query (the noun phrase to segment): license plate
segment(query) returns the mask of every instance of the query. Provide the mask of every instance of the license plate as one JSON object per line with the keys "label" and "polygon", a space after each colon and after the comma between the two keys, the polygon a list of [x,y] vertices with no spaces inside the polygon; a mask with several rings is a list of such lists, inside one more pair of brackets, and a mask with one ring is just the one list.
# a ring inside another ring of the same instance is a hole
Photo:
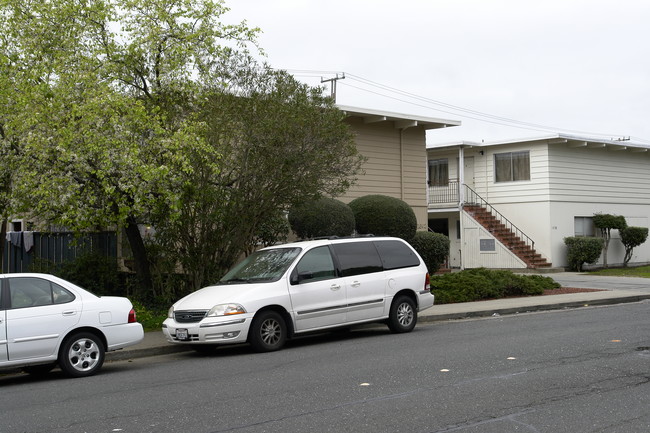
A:
{"label": "license plate", "polygon": [[176,338],[179,340],[187,340],[189,339],[188,330],[186,329],[177,329],[176,332]]}

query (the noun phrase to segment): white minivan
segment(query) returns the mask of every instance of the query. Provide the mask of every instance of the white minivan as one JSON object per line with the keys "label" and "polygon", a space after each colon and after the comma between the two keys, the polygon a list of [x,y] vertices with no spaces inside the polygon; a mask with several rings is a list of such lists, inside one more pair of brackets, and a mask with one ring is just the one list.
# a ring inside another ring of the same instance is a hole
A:
{"label": "white minivan", "polygon": [[409,332],[416,326],[417,312],[433,306],[434,298],[429,289],[429,276],[423,260],[408,243],[398,238],[382,237],[355,237],[305,241],[269,247],[255,252],[233,268],[216,284],[199,290],[181,299],[170,308],[168,317],[163,324],[163,332],[170,343],[196,345],[197,351],[213,345],[249,342],[253,349],[260,352],[279,350],[292,335],[369,322],[384,322],[395,333]]}

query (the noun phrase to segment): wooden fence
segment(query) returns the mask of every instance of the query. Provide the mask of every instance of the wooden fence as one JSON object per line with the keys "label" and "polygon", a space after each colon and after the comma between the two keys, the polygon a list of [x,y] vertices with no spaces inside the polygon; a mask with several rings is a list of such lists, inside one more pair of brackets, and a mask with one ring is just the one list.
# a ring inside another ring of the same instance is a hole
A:
{"label": "wooden fence", "polygon": [[6,239],[0,241],[5,243],[4,256],[2,262],[2,273],[29,272],[31,264],[37,259],[43,259],[55,264],[73,260],[82,254],[95,253],[109,257],[117,257],[117,238],[115,232],[99,232],[80,235],[69,232],[46,233],[40,232],[9,232]]}

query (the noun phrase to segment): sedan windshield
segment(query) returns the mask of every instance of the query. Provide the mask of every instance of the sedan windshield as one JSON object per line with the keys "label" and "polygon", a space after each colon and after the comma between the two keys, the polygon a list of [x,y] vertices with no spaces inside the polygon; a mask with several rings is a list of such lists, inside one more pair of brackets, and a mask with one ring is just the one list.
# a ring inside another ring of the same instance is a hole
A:
{"label": "sedan windshield", "polygon": [[225,275],[220,281],[221,284],[246,283],[255,282],[268,282],[277,281],[284,274],[301,250],[300,248],[278,248],[274,249],[257,251],[238,264]]}

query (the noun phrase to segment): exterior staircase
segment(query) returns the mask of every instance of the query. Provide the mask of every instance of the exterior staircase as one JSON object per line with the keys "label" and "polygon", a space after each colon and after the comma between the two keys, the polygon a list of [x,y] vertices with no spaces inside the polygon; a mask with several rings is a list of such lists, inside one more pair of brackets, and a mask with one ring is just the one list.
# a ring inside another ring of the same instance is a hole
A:
{"label": "exterior staircase", "polygon": [[498,240],[509,249],[518,257],[525,262],[528,268],[548,268],[552,266],[540,254],[535,251],[533,242],[528,237],[525,241],[519,234],[519,230],[515,228],[512,224],[506,225],[494,215],[487,208],[477,204],[470,204],[466,203],[462,208]]}

